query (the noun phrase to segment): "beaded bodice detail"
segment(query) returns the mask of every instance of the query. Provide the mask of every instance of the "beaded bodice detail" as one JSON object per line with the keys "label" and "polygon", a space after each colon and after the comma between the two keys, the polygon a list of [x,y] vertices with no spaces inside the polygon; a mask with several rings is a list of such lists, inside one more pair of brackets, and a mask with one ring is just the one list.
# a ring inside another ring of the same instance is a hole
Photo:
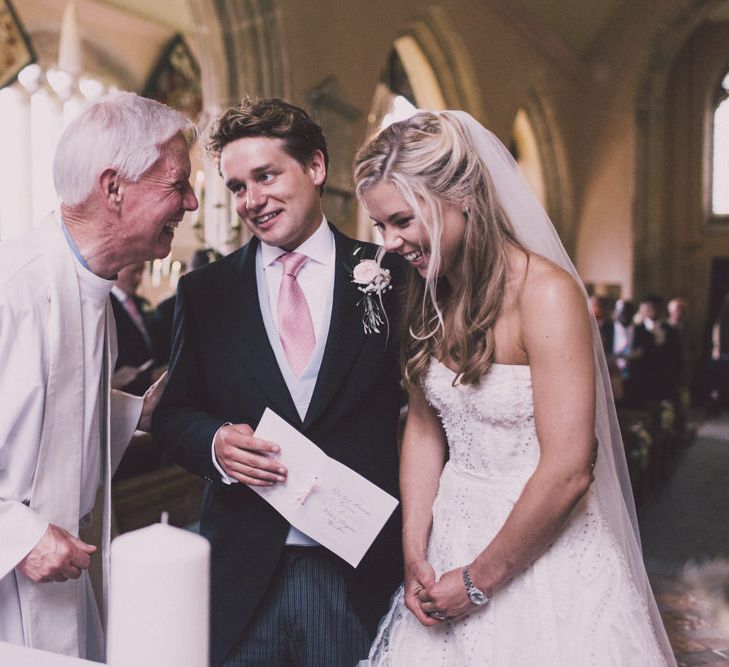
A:
{"label": "beaded bodice detail", "polygon": [[441,420],[448,440],[451,461],[462,469],[482,475],[504,478],[524,478],[533,472],[539,460],[539,448],[535,428],[530,367],[525,365],[494,364],[478,386],[452,384],[457,374],[440,362],[434,359],[424,380],[424,390],[429,403],[436,409]]}

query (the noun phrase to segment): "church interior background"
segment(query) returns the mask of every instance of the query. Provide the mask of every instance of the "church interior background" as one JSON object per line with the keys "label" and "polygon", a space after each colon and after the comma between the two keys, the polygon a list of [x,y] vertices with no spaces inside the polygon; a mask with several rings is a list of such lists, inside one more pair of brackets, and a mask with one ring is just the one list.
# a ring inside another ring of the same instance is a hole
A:
{"label": "church interior background", "polygon": [[[691,312],[684,331],[692,367],[698,368],[707,358],[712,330],[729,285],[729,0],[581,0],[445,0],[428,4],[413,0],[76,0],[12,0],[13,8],[36,60],[0,89],[0,241],[18,235],[54,205],[49,166],[56,137],[84,100],[118,87],[161,99],[194,117],[202,128],[223,109],[245,96],[282,97],[307,109],[324,127],[332,157],[324,204],[327,216],[348,234],[371,239],[374,231],[355,200],[350,168],[356,149],[372,131],[417,109],[463,108],[496,133],[511,149],[545,207],[591,293],[639,300],[647,294],[686,298]],[[701,524],[712,537],[685,558],[729,557],[729,531],[710,509],[729,500],[721,475],[729,470],[729,423],[713,420],[703,432],[708,450],[684,447],[664,467],[662,483],[646,482],[641,510],[646,553],[680,664],[729,664],[729,630],[709,614],[710,601],[681,587],[662,548]],[[209,246],[226,254],[246,240],[217,171],[196,146],[193,152],[193,184],[202,204],[178,230],[170,257],[148,265],[141,292],[154,303],[173,292],[177,278],[195,249]],[[198,486],[175,471],[136,476],[116,486],[119,530],[152,521],[162,494],[186,520],[194,517]],[[656,527],[673,502],[679,503],[671,526]],[[9,5],[0,1],[0,19]]]}

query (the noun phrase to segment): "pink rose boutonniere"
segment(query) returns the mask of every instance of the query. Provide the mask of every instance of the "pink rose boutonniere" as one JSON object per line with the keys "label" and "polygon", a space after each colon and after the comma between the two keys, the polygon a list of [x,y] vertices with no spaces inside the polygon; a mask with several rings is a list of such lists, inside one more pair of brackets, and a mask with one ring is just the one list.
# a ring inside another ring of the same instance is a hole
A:
{"label": "pink rose boutonniere", "polygon": [[[390,271],[380,266],[379,261],[372,259],[361,259],[352,272],[352,282],[357,285],[357,289],[364,295],[358,303],[363,305],[364,311],[362,321],[365,334],[380,333],[382,325],[389,325],[383,304],[382,295],[392,288]],[[353,259],[361,252],[363,246],[359,246],[353,253]]]}

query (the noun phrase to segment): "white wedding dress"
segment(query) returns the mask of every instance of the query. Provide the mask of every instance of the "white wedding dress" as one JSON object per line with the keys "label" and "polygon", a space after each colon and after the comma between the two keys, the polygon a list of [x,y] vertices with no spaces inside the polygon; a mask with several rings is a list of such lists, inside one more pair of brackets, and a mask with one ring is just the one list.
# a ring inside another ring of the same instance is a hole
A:
{"label": "white wedding dress", "polygon": [[[491,602],[460,621],[448,621],[430,628],[423,627],[405,606],[401,589],[397,592],[365,664],[396,667],[486,667],[583,667],[594,665],[619,667],[665,665],[642,597],[637,592],[624,559],[606,521],[592,488],[575,508],[560,537],[533,564],[495,594]],[[494,364],[479,386],[453,385],[454,372],[434,359],[423,383],[427,399],[441,416],[451,456],[444,468],[434,506],[428,556],[437,576],[470,563],[498,533],[538,463],[540,452],[535,428],[530,367]]]}

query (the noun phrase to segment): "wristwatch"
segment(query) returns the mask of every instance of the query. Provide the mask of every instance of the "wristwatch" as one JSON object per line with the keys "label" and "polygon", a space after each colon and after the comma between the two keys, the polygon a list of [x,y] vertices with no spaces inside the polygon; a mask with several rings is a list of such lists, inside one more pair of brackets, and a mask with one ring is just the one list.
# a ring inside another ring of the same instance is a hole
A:
{"label": "wristwatch", "polygon": [[462,573],[464,585],[469,599],[472,604],[476,606],[483,606],[491,600],[491,596],[487,595],[484,591],[475,586],[471,579],[469,571],[469,566],[464,566]]}

